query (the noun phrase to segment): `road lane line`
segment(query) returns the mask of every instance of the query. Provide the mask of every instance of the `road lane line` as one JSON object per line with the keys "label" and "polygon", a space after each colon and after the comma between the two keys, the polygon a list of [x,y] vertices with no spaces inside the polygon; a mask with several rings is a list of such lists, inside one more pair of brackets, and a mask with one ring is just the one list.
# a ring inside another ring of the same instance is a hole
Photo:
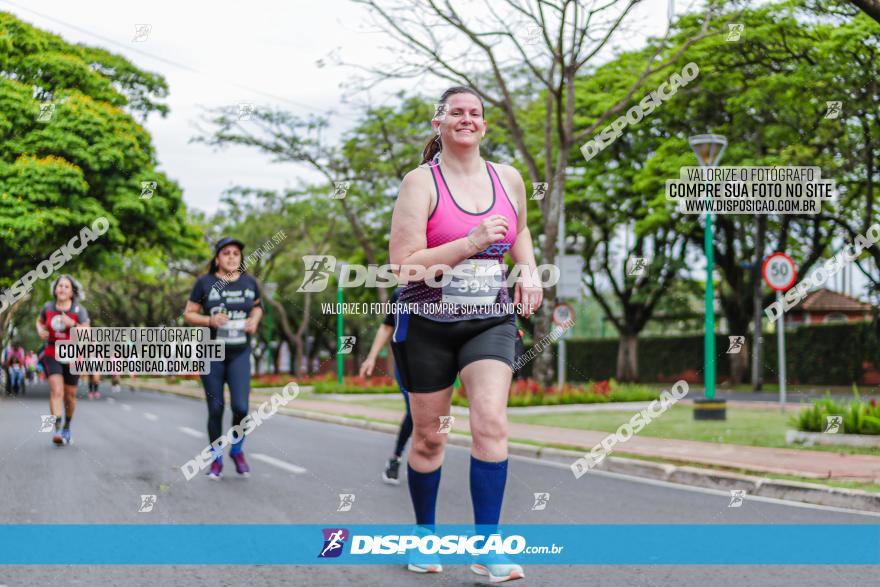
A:
{"label": "road lane line", "polygon": [[295,474],[303,474],[307,472],[307,469],[298,466],[265,454],[257,453],[250,453],[249,455],[252,459],[261,461],[265,463]]}
{"label": "road lane line", "polygon": [[132,409],[133,408],[129,405],[125,404],[121,404],[121,407],[126,411],[131,411]]}
{"label": "road lane line", "polygon": [[177,428],[182,432],[190,436],[201,439],[204,439],[206,435],[199,431],[185,426],[181,426]]}
{"label": "road lane line", "polygon": [[152,421],[156,421],[160,418],[158,416],[152,413],[146,412],[142,415],[148,420]]}

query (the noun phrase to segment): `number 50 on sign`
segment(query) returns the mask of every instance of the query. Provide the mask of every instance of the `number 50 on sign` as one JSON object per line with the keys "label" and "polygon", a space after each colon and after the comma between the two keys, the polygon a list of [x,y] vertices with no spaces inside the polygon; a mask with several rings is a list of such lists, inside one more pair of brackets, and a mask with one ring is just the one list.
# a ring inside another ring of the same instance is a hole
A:
{"label": "number 50 on sign", "polygon": [[762,270],[764,280],[771,289],[782,292],[787,290],[795,283],[797,276],[797,270],[794,261],[787,255],[780,252],[776,252],[765,259]]}

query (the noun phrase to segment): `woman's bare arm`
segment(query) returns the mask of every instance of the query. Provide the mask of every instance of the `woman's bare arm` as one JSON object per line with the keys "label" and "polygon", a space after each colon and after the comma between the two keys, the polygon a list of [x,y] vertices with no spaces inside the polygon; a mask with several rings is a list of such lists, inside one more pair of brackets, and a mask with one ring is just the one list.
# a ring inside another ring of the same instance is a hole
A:
{"label": "woman's bare arm", "polygon": [[185,324],[192,326],[201,326],[203,327],[211,325],[211,317],[202,314],[202,306],[195,302],[188,300],[183,315]]}

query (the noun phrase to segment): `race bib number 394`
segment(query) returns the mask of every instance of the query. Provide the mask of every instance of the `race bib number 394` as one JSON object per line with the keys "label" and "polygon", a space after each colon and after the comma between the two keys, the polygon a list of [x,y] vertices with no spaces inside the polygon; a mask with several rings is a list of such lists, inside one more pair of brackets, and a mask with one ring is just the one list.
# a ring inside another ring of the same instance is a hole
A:
{"label": "race bib number 394", "polygon": [[503,267],[499,261],[494,259],[468,259],[457,265],[452,271],[453,276],[450,282],[442,288],[442,302],[467,306],[476,306],[489,305],[495,303],[499,291],[504,284]]}

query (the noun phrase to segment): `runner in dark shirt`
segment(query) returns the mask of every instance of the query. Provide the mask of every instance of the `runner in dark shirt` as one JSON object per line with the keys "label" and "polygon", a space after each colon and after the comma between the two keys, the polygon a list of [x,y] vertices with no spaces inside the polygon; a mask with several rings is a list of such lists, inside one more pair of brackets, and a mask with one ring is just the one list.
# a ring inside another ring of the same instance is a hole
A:
{"label": "runner in dark shirt", "polygon": [[[184,314],[185,323],[194,326],[210,326],[212,339],[225,342],[225,360],[211,362],[210,373],[201,376],[209,411],[208,428],[209,439],[212,443],[221,437],[224,406],[224,384],[229,384],[233,426],[239,425],[247,414],[249,402],[251,367],[250,335],[255,332],[262,315],[259,286],[255,278],[241,271],[244,242],[226,236],[217,243],[209,272],[198,279],[189,297]],[[243,452],[244,436],[234,439],[230,452],[238,473],[248,477],[250,469]],[[222,452],[216,453],[208,475],[211,479],[219,479],[222,471]]]}

